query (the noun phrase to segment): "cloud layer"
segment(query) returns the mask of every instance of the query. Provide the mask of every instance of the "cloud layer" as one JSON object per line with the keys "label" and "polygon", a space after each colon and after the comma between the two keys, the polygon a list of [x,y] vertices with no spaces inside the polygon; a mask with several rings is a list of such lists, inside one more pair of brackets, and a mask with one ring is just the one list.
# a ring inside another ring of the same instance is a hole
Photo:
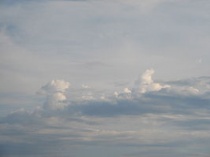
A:
{"label": "cloud layer", "polygon": [[[149,68],[141,76],[136,91],[130,87],[125,87],[122,91],[115,92],[115,94],[105,95],[101,93],[105,98],[98,97],[98,99],[83,99],[83,101],[77,101],[66,98],[66,94],[71,94],[70,82],[62,80],[53,80],[41,87],[39,93],[44,94],[46,98],[46,102],[42,105],[35,108],[31,111],[24,109],[17,110],[1,119],[1,125],[0,129],[2,142],[0,142],[1,148],[1,155],[6,156],[16,156],[22,154],[38,156],[43,156],[43,154],[51,155],[55,153],[60,154],[65,157],[72,153],[78,156],[84,156],[75,149],[76,145],[80,149],[85,152],[84,147],[88,146],[95,156],[106,147],[113,157],[116,153],[120,156],[128,155],[133,156],[142,155],[147,156],[158,157],[163,155],[175,157],[176,155],[193,156],[199,155],[205,157],[209,152],[207,148],[209,144],[210,104],[210,99],[208,95],[209,89],[207,89],[205,83],[208,78],[198,78],[192,81],[185,79],[185,85],[182,84],[182,80],[164,83],[163,81],[159,83],[153,80],[152,75],[155,71]],[[203,146],[194,150],[194,142]],[[114,151],[111,147],[118,148],[125,148],[125,150]],[[92,151],[98,146],[100,151]],[[195,88],[203,88],[203,92]],[[177,149],[169,152],[168,149]],[[43,147],[44,149],[38,150],[39,147]],[[138,83],[134,82],[134,88]],[[22,148],[28,148],[27,152]],[[82,88],[82,90],[87,90],[87,88]],[[154,152],[159,152],[157,156]],[[105,151],[102,156],[106,155]],[[187,148],[184,153],[182,151]],[[162,150],[162,154],[158,151]]]}
{"label": "cloud layer", "polygon": [[210,96],[210,79],[209,74],[210,60],[209,1],[203,0],[196,1],[192,0],[105,0],[32,0],[28,1],[0,0],[0,122],[0,157],[58,157],[164,157],[209,157],[210,136]]}

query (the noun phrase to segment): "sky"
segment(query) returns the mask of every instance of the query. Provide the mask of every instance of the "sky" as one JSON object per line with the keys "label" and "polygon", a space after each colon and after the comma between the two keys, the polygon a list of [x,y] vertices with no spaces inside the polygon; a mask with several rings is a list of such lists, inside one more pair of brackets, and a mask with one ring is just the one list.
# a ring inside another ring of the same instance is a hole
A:
{"label": "sky", "polygon": [[120,157],[209,157],[210,151],[210,61],[210,1],[205,0],[57,0],[0,0],[0,157]]}

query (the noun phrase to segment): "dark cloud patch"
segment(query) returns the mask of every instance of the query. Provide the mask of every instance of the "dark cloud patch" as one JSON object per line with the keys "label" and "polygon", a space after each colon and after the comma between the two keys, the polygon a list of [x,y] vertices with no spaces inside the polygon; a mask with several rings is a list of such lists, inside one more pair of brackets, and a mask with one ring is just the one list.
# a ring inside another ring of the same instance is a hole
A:
{"label": "dark cloud patch", "polygon": [[40,124],[38,125],[42,124],[42,120],[41,117],[40,117],[34,113],[29,112],[24,110],[25,109],[20,109],[22,110],[18,110],[10,114],[5,117],[4,117],[1,119],[0,120],[1,123],[16,124],[29,125],[34,124],[32,125],[36,124]]}
{"label": "dark cloud patch", "polygon": [[175,93],[161,94],[152,92],[150,93],[145,94],[145,96],[149,101],[150,99],[150,103],[153,103],[157,105],[157,106],[162,105],[170,107],[170,109],[168,109],[172,112],[179,113],[189,113],[193,111],[191,110],[204,109],[210,110],[210,103],[209,99],[202,97],[204,96],[198,95],[180,95]]}
{"label": "dark cloud patch", "polygon": [[169,114],[167,113],[176,114],[194,114],[195,111],[203,109],[208,110],[210,111],[210,103],[209,99],[207,99],[197,96],[190,96],[168,95],[164,95],[153,93],[151,92],[146,94],[140,98],[130,100],[126,99],[114,101],[91,101],[83,104],[79,104],[71,106],[69,106],[69,111],[79,113],[83,115],[108,117],[112,116],[127,115],[141,115],[150,113],[157,114]]}
{"label": "dark cloud patch", "polygon": [[[0,144],[0,156],[3,157],[18,157],[22,156],[25,157],[29,156],[34,157],[50,157],[48,156],[55,157],[60,155],[58,154],[63,154],[60,156],[65,157],[69,156],[63,152],[62,153],[62,148],[59,148],[57,144],[50,143],[46,143],[42,141],[42,142],[32,144],[30,143],[8,143]],[[54,142],[56,142],[55,140]]]}
{"label": "dark cloud patch", "polygon": [[203,89],[209,88],[208,87],[210,84],[210,77],[208,76],[204,76],[200,77],[196,77],[187,79],[176,80],[164,82],[173,86],[184,87],[191,87],[189,86],[199,88],[202,90]]}
{"label": "dark cloud patch", "polygon": [[87,104],[83,105],[76,106],[74,107],[76,111],[80,112],[82,115],[99,116],[103,116],[107,117],[119,115],[126,114],[139,114],[143,112],[141,111],[140,113],[140,106],[138,104],[134,103],[127,101],[129,102],[121,102],[121,104],[114,104],[107,102],[91,102]]}
{"label": "dark cloud patch", "polygon": [[13,124],[17,123],[26,124],[42,124],[42,118],[56,117],[60,117],[64,119],[68,119],[72,121],[82,121],[76,116],[89,116],[106,117],[110,117],[132,115],[138,115],[140,116],[146,114],[172,114],[189,115],[193,115],[197,112],[203,110],[210,111],[210,100],[201,96],[193,96],[191,95],[187,96],[173,95],[170,93],[164,93],[151,92],[144,94],[140,97],[136,98],[122,99],[114,99],[109,101],[101,100],[91,100],[83,102],[77,102],[79,103],[74,102],[62,109],[54,110],[41,109],[33,112],[29,112],[23,109],[22,110],[18,110],[1,119],[1,122],[5,123]]}

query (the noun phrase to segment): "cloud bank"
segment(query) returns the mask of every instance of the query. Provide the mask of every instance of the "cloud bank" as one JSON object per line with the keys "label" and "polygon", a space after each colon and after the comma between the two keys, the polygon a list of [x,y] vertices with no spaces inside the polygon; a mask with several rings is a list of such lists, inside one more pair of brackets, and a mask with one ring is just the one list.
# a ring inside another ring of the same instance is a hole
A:
{"label": "cloud bank", "polygon": [[187,82],[191,82],[186,80],[185,85],[182,84],[181,80],[176,81],[172,82],[163,82],[159,83],[154,81],[152,77],[155,71],[152,69],[147,69],[141,76],[138,80],[134,82],[133,87],[126,87],[121,91],[110,92],[100,93],[96,92],[87,85],[82,85],[82,87],[77,93],[77,95],[73,95],[78,99],[74,99],[71,95],[70,83],[66,81],[62,80],[53,80],[42,86],[38,93],[45,96],[45,101],[43,105],[38,106],[31,112],[27,111],[24,109],[18,110],[11,114],[16,116],[17,114],[24,115],[25,112],[27,116],[37,114],[44,115],[45,112],[51,113],[49,112],[56,113],[58,110],[58,114],[66,114],[94,116],[107,116],[130,115],[137,115],[153,113],[171,113],[176,114],[180,112],[179,108],[186,108],[190,110],[182,111],[183,113],[192,112],[192,114],[198,109],[201,104],[208,108],[209,101],[208,103],[209,95],[208,97],[209,90],[208,86],[205,86],[209,83],[200,77],[187,85],[186,81]]}
{"label": "cloud bank", "polygon": [[[42,86],[38,93],[46,97],[44,103],[30,111],[24,109],[20,109],[0,119],[1,146],[0,150],[2,157],[34,154],[34,156],[52,155],[56,153],[61,154],[65,157],[72,153],[78,156],[84,156],[74,147],[76,146],[80,149],[85,152],[84,147],[88,146],[95,156],[98,154],[92,150],[99,146],[98,150],[103,151],[106,145],[108,152],[116,153],[121,156],[125,155],[134,156],[133,151],[140,155],[144,154],[147,156],[158,157],[153,153],[162,150],[163,154],[169,155],[173,157],[177,155],[192,156],[198,155],[197,152],[201,152],[201,157],[205,157],[210,151],[206,148],[209,144],[210,105],[209,88],[205,85],[209,83],[210,78],[199,78],[192,80],[182,80],[167,82],[162,81],[159,83],[153,79],[154,69],[147,69],[138,80],[134,82],[133,87],[126,87],[121,91],[111,92],[107,95],[101,94],[105,98],[98,97],[98,99],[84,99],[80,95],[81,101],[70,100],[68,95],[73,92],[70,87],[70,83],[63,80],[53,80]],[[192,150],[195,146],[194,141],[204,147]],[[116,152],[112,150],[112,147],[126,148]],[[185,154],[178,152],[184,150],[187,146],[189,149]],[[91,90],[87,86],[82,85],[82,90]],[[168,148],[179,150],[177,151],[168,151]],[[42,146],[46,151],[37,149]],[[132,146],[133,152],[128,153]],[[64,150],[59,152],[58,148]],[[26,152],[24,148],[29,149]],[[162,154],[158,153],[160,157]]]}

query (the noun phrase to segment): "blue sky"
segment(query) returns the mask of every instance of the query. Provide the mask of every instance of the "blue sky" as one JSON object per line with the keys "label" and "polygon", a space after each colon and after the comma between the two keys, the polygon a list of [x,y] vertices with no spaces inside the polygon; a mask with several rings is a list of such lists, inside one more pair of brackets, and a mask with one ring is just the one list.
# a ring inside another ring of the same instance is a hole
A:
{"label": "blue sky", "polygon": [[0,118],[0,156],[7,157],[29,156],[34,157],[52,157],[56,156],[65,157],[154,157],[209,157],[210,135],[210,96],[210,79],[209,70],[210,48],[209,44],[210,40],[210,3],[206,0],[121,0],[59,0],[27,1],[1,0],[0,5]]}

